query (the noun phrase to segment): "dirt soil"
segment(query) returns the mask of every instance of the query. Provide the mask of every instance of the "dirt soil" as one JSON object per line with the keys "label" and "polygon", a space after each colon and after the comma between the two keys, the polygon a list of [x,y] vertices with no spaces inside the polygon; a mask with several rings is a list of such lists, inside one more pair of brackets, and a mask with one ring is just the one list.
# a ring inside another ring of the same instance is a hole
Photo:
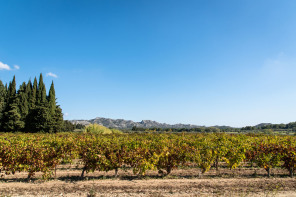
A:
{"label": "dirt soil", "polygon": [[170,176],[159,176],[156,171],[148,171],[147,176],[141,177],[132,174],[130,170],[125,171],[119,170],[119,178],[114,178],[114,172],[100,172],[88,173],[84,179],[80,179],[81,169],[58,169],[56,178],[48,181],[44,181],[40,180],[41,174],[37,173],[36,178],[30,182],[26,181],[27,173],[18,173],[14,175],[7,175],[1,179],[0,186],[0,196],[7,196],[87,196],[91,197],[94,196],[98,197],[103,196],[145,196],[154,197],[170,196],[174,197],[181,196],[187,197],[198,196],[281,196],[296,197],[296,178],[289,178],[286,172],[280,169],[273,170],[273,178],[267,178],[265,170],[257,169],[236,169],[234,170],[222,169],[218,172],[212,170],[201,176],[198,169],[182,169],[174,170]]}

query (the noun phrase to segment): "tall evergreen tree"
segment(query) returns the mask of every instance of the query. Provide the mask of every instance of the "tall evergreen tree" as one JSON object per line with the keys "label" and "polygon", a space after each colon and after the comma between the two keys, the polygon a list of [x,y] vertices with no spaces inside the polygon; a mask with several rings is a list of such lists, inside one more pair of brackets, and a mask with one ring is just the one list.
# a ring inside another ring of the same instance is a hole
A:
{"label": "tall evergreen tree", "polygon": [[7,91],[1,80],[0,81],[0,131],[2,131],[2,122],[3,122],[2,120],[5,107],[6,101],[6,95]]}
{"label": "tall evergreen tree", "polygon": [[47,100],[46,99],[46,90],[45,85],[43,81],[43,77],[41,72],[39,79],[39,82],[37,92],[37,104],[42,104],[40,105],[44,104],[43,105],[45,104]]}
{"label": "tall evergreen tree", "polygon": [[23,82],[23,83],[20,87],[17,94],[17,101],[19,110],[21,117],[21,119],[24,123],[29,112],[29,106],[28,95],[26,91],[27,86],[25,82]]}
{"label": "tall evergreen tree", "polygon": [[49,92],[48,98],[49,110],[52,116],[54,116],[56,107],[56,99],[54,85],[53,81],[52,81]]}
{"label": "tall evergreen tree", "polygon": [[48,110],[48,107],[43,105],[39,105],[41,106],[35,106],[35,108],[31,110],[27,117],[26,127],[26,131],[29,132],[50,132],[51,128],[51,124],[50,120],[51,120],[50,114]]}
{"label": "tall evergreen tree", "polygon": [[14,75],[12,82],[11,81],[8,87],[8,89],[6,102],[6,106],[4,110],[3,117],[3,122],[2,127],[4,131],[10,132],[15,131],[19,131],[24,128],[24,123],[21,119],[21,115],[20,115],[18,106],[16,90],[16,84],[15,77]]}
{"label": "tall evergreen tree", "polygon": [[53,117],[53,121],[54,125],[52,125],[53,132],[57,132],[65,130],[64,129],[64,123],[62,110],[59,105],[57,107],[56,105],[55,112],[55,113]]}
{"label": "tall evergreen tree", "polygon": [[29,80],[26,86],[25,94],[26,94],[28,102],[29,110],[31,109],[31,101],[32,97],[31,99],[32,95],[32,84],[31,80]]}
{"label": "tall evergreen tree", "polygon": [[25,126],[25,125],[24,121],[21,120],[21,116],[18,110],[18,108],[17,104],[13,103],[14,104],[10,104],[4,114],[4,120],[3,127],[4,131],[9,132],[22,131]]}
{"label": "tall evergreen tree", "polygon": [[37,93],[38,83],[36,78],[35,76],[32,88],[30,100],[29,101],[30,105],[30,109],[31,109],[35,108],[37,101]]}
{"label": "tall evergreen tree", "polygon": [[63,131],[64,122],[63,119],[62,109],[58,106],[57,107],[55,92],[54,85],[53,81],[52,83],[49,91],[48,100],[48,106],[50,114],[50,132],[54,132]]}
{"label": "tall evergreen tree", "polygon": [[[36,120],[34,118],[35,111],[34,111],[37,105],[37,93],[38,83],[36,78],[35,76],[33,83],[33,85],[29,83],[28,82],[27,87],[28,85],[32,87],[30,92],[29,101],[29,112],[26,118],[25,125],[25,131],[28,132],[33,132],[34,128],[35,128],[34,125]],[[30,88],[31,87],[27,88],[30,89]]]}
{"label": "tall evergreen tree", "polygon": [[12,104],[10,103],[16,102],[16,84],[15,77],[14,75],[12,82],[9,83],[7,94],[7,104]]}

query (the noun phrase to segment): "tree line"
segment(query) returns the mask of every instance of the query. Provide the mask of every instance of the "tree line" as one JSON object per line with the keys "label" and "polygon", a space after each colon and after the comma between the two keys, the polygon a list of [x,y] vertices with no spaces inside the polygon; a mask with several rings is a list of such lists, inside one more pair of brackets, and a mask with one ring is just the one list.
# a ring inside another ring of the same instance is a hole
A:
{"label": "tree line", "polygon": [[260,126],[247,126],[240,129],[242,130],[251,130],[266,129],[283,130],[287,130],[296,131],[296,122],[291,122],[287,124],[268,124]]}
{"label": "tree line", "polygon": [[54,84],[52,81],[48,95],[46,92],[46,88],[44,83],[42,74],[41,73],[38,82],[35,76],[33,84],[31,80],[30,80],[21,84],[18,90],[16,88],[16,80],[14,75],[13,79],[9,83],[4,85],[0,79],[0,131],[5,132],[54,132],[63,131],[65,128],[61,106],[57,105]]}

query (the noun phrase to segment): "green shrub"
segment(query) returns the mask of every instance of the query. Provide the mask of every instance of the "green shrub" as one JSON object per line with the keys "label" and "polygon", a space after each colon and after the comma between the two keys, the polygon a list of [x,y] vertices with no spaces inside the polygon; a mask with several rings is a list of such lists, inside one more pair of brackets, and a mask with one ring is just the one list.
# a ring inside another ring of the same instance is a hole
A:
{"label": "green shrub", "polygon": [[111,129],[112,133],[115,134],[122,134],[123,132],[119,130],[115,129]]}
{"label": "green shrub", "polygon": [[107,134],[118,134],[122,133],[122,132],[116,129],[110,129],[101,125],[94,123],[96,124],[90,124],[85,127],[84,132],[89,133]]}

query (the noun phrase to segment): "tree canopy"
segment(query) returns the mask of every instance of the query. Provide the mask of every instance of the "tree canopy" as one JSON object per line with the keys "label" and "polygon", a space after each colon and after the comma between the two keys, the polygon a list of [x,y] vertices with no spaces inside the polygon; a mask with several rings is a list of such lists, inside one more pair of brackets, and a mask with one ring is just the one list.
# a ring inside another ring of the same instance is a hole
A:
{"label": "tree canopy", "polygon": [[46,93],[46,88],[44,83],[42,74],[40,74],[39,83],[35,77],[32,85],[31,79],[27,83],[23,82],[17,91],[16,86],[16,80],[14,76],[12,81],[7,85],[4,86],[3,82],[0,79],[0,131],[5,132],[14,132],[18,131],[27,132],[56,132],[64,130],[64,124],[62,110],[58,104],[57,106],[55,91],[54,87],[54,83],[52,81],[48,95]]}

